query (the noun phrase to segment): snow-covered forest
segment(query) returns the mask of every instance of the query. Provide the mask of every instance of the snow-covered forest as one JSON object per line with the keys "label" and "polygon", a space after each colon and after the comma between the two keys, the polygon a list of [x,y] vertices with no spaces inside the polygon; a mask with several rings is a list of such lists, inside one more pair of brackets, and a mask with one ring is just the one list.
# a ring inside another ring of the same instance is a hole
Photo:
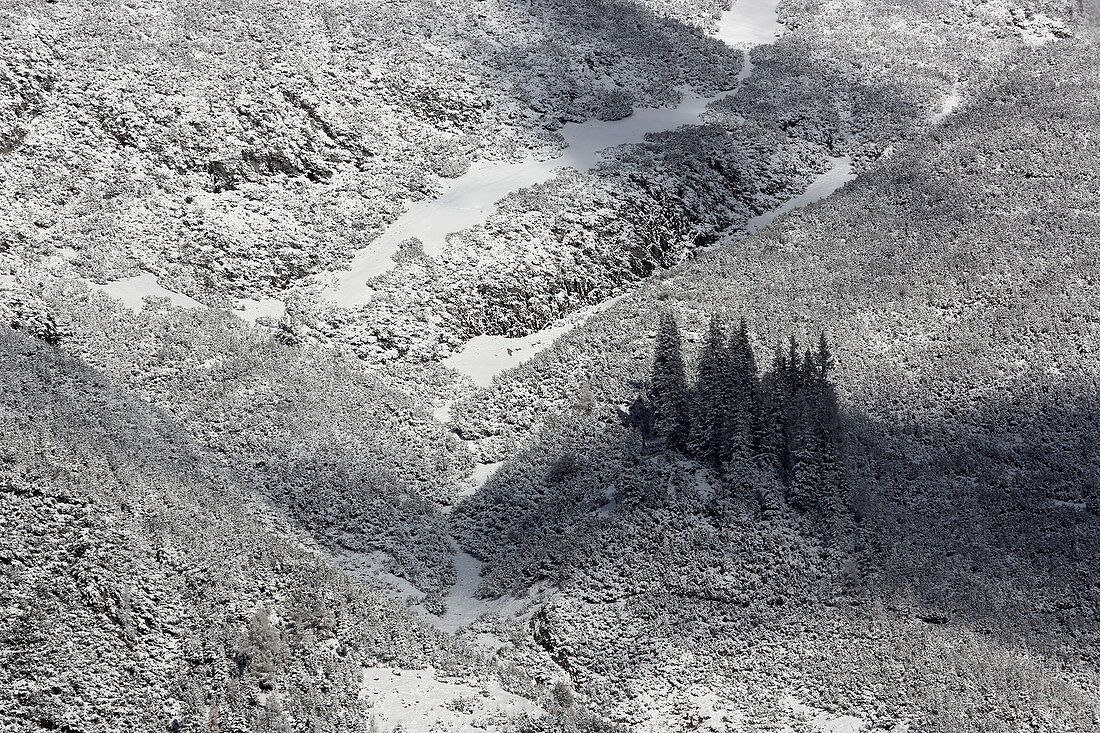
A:
{"label": "snow-covered forest", "polygon": [[415,0],[0,1],[0,732],[297,733],[1071,732],[1100,730],[1100,443],[1100,254],[1100,9],[1074,0],[733,0],[480,0],[458,5]]}

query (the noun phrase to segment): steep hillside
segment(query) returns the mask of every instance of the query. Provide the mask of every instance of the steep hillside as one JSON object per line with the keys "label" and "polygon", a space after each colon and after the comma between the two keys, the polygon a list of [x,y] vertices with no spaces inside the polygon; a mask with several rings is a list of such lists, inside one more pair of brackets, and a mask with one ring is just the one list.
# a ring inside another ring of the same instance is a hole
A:
{"label": "steep hillside", "polygon": [[205,300],[279,291],[311,274],[339,267],[410,202],[433,193],[476,160],[551,154],[561,145],[554,132],[565,120],[624,117],[634,105],[669,104],[681,86],[711,92],[732,86],[740,55],[674,18],[630,2],[498,1],[470,4],[302,2],[56,2],[41,6],[5,0],[0,61],[0,159],[4,168],[5,247],[35,259],[61,251],[82,275],[103,281],[146,269],[174,289]]}
{"label": "steep hillside", "polygon": [[[614,716],[641,725],[639,715],[689,716],[701,708],[673,701],[704,694],[717,675],[716,690],[747,688],[726,703],[768,717],[789,693],[812,707],[853,714],[872,722],[908,720],[919,730],[1094,730],[1098,703],[1095,555],[1086,549],[1097,531],[1096,378],[1096,258],[1100,189],[1095,136],[1100,78],[1095,42],[1062,43],[1015,57],[995,82],[974,89],[966,107],[918,142],[902,147],[836,196],[763,232],[677,269],[601,315],[452,411],[462,434],[478,441],[485,461],[515,456],[461,511],[464,543],[488,561],[488,588],[551,581],[562,589],[546,612],[551,646],[582,692],[603,700]],[[747,318],[765,363],[782,334],[831,334],[847,447],[848,508],[836,516],[853,524],[839,545],[806,516],[719,524],[691,506],[710,480],[696,465],[636,460],[615,410],[631,401],[647,378],[657,308],[671,309],[684,324],[689,343],[700,340],[708,312]],[[611,639],[650,639],[654,657],[616,658]],[[679,501],[621,502],[646,486]],[[574,408],[589,387],[597,403],[591,414]],[[565,454],[575,468],[563,476],[552,466]],[[665,684],[665,700],[634,696]]]}
{"label": "steep hillside", "polygon": [[441,506],[455,503],[457,487],[473,465],[467,448],[428,415],[422,402],[388,385],[418,383],[421,390],[446,390],[431,371],[410,371],[399,376],[367,370],[355,357],[316,348],[286,346],[272,330],[255,328],[222,310],[173,308],[164,302],[152,302],[137,314],[83,285],[39,280],[35,300],[46,313],[68,314],[59,347],[105,374],[129,394],[155,404],[173,419],[180,432],[206,451],[243,488],[267,499],[330,552],[383,553],[381,563],[388,571],[413,582],[435,600],[454,579]]}
{"label": "steep hillside", "polygon": [[348,344],[368,360],[437,360],[474,336],[489,334],[519,336],[535,332],[571,313],[624,292],[651,275],[742,229],[748,221],[799,194],[816,175],[851,158],[859,171],[895,146],[922,133],[981,85],[1013,52],[1069,36],[1080,14],[1072,4],[1022,3],[992,7],[986,4],[883,3],[779,3],[780,39],[752,50],[752,71],[734,93],[716,99],[700,121],[672,130],[650,134],[644,142],[615,148],[592,170],[568,171],[509,196],[480,224],[447,237],[446,246],[425,254],[412,242],[392,270],[361,285],[374,292],[370,304],[328,312],[307,299],[294,303],[286,323],[301,337]]}
{"label": "steep hillside", "polygon": [[[715,0],[477,0],[471,3],[265,0],[0,3],[0,580],[0,730],[271,731],[463,730],[646,733],[695,730],[1100,731],[1100,589],[1094,544],[1100,527],[1096,243],[1100,236],[1100,51],[1081,3],[1055,0],[787,0],[755,3],[767,42],[746,53],[719,40],[729,16]],[[807,496],[789,470],[808,443],[787,446],[786,467],[757,472],[651,429],[654,345],[662,312],[683,328],[687,368],[694,376],[711,314],[731,326],[744,317],[765,385],[778,383],[777,347],[791,333],[805,345],[828,332],[839,408],[829,496]],[[562,154],[533,185],[501,185],[471,221],[426,243],[391,236],[396,250],[352,282],[351,305],[332,299],[332,281],[401,214],[482,164],[537,165]],[[655,106],[687,115],[643,138],[622,135],[603,153],[564,149],[576,122],[621,120]],[[445,358],[490,336],[513,364],[581,322],[549,349],[480,390]],[[782,208],[815,196],[858,173],[838,194],[754,232]]]}
{"label": "steep hillside", "polygon": [[102,377],[50,347],[5,328],[0,332],[0,423],[4,437],[0,467],[0,521],[5,539],[0,574],[4,658],[0,726],[5,731],[303,730],[368,731],[371,712],[360,698],[361,667],[374,664],[417,666],[428,663],[469,674],[476,663],[397,608],[344,578],[299,538],[273,510],[247,493],[168,419],[145,404],[124,396]]}
{"label": "steep hillside", "polygon": [[1029,0],[1000,3],[780,3],[784,34],[777,43],[754,50],[754,70],[736,94],[717,101],[703,124],[666,132],[611,154],[596,171],[569,172],[508,199],[485,225],[460,234],[446,252],[426,260],[412,248],[392,274],[369,287],[379,291],[375,303],[348,311],[315,299],[322,285],[414,201],[437,195],[475,162],[549,157],[560,152],[564,122],[625,117],[636,107],[674,105],[686,91],[710,95],[736,87],[743,55],[703,31],[715,32],[721,8],[716,3],[541,0],[534,2],[316,4],[253,2],[157,5],[53,3],[34,13],[9,0],[0,80],[10,92],[3,113],[3,272],[13,274],[49,263],[53,275],[107,281],[150,271],[167,287],[213,305],[275,295],[291,302],[284,330],[300,339],[348,345],[369,360],[437,360],[477,334],[529,334],[574,311],[617,294],[796,194],[839,156],[852,156],[859,167],[922,130],[1010,52],[1071,34],[1079,13],[1075,4]]}

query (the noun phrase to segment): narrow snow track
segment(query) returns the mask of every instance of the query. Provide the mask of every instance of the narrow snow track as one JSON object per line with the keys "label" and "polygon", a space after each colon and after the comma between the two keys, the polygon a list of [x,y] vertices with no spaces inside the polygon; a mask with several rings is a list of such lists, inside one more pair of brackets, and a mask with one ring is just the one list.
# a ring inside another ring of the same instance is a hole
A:
{"label": "narrow snow track", "polygon": [[802,193],[771,210],[750,219],[744,223],[744,231],[748,233],[756,233],[782,215],[825,198],[856,177],[850,157],[838,157],[830,160],[830,169],[816,177]]}

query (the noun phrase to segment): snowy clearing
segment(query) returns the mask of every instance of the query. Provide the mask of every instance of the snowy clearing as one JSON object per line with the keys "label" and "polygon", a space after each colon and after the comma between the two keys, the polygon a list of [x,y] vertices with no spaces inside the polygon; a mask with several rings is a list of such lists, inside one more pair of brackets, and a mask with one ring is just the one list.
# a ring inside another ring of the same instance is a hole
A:
{"label": "snowy clearing", "polygon": [[[823,733],[862,733],[871,730],[871,724],[861,718],[850,715],[836,715],[807,705],[792,695],[787,695],[783,700],[796,715],[804,716],[812,728]],[[909,725],[904,721],[887,728],[873,728],[877,730],[884,730],[890,733],[907,733]],[[789,726],[784,730],[791,731],[795,730]]]}
{"label": "snowy clearing", "polygon": [[[169,290],[160,284],[156,276],[146,271],[138,275],[117,280],[104,284],[100,284],[87,280],[82,280],[90,287],[121,301],[125,306],[135,311],[143,310],[145,297],[167,298],[172,306],[184,308],[206,308],[207,306],[186,295]],[[282,300],[274,298],[264,298],[259,300],[249,299],[241,299],[236,302],[235,314],[243,320],[253,324],[260,318],[265,317],[280,320],[285,313],[285,305]]]}
{"label": "snowy clearing", "polygon": [[[813,728],[824,733],[860,733],[868,729],[868,724],[858,717],[847,715],[835,716],[805,704],[793,696],[787,696],[784,700],[795,714],[806,717]],[[794,731],[789,726],[787,730]]]}
{"label": "snowy clearing", "polygon": [[154,274],[144,272],[138,275],[121,279],[105,284],[98,284],[84,279],[89,286],[119,300],[127,307],[135,311],[142,310],[145,297],[168,298],[173,306],[188,308],[206,308],[203,304],[185,295],[171,291],[161,285]]}
{"label": "snowy clearing", "polygon": [[715,37],[732,47],[748,48],[771,43],[783,32],[784,28],[777,20],[778,0],[735,0],[731,8],[721,15]]}
{"label": "snowy clearing", "polygon": [[[462,549],[456,540],[450,538],[457,581],[448,590],[444,600],[446,611],[441,617],[433,614],[422,605],[425,594],[410,582],[388,571],[386,554],[378,551],[364,552],[341,550],[329,554],[329,560],[350,576],[379,590],[392,600],[410,608],[427,624],[445,633],[456,634],[488,614],[504,619],[515,619],[528,612],[536,599],[537,590],[524,597],[479,598],[477,592],[481,584],[482,562]],[[500,646],[502,640],[494,638],[478,639],[482,646]]]}
{"label": "snowy clearing", "polygon": [[479,598],[477,592],[481,585],[482,562],[462,549],[458,542],[452,539],[453,556],[457,577],[455,584],[449,589],[445,601],[446,611],[443,616],[425,616],[425,620],[437,629],[453,634],[473,624],[485,615],[492,615],[507,619],[513,619],[523,615],[534,602],[533,596],[517,597]]}
{"label": "snowy clearing", "polygon": [[511,338],[500,336],[477,336],[467,342],[462,349],[444,360],[443,364],[452,368],[467,376],[479,387],[489,387],[495,376],[510,368],[520,365],[551,344],[555,339],[575,328],[576,322],[565,321],[527,336]]}
{"label": "snowy clearing", "polygon": [[392,259],[402,242],[414,237],[420,240],[427,256],[437,256],[445,249],[447,236],[482,223],[496,210],[498,202],[513,192],[550,180],[559,169],[569,167],[586,170],[600,160],[602,150],[627,143],[643,141],[647,133],[676,129],[680,126],[699,123],[699,117],[709,103],[724,96],[727,92],[708,98],[688,94],[676,108],[641,108],[622,120],[610,121],[592,120],[582,123],[567,123],[562,130],[567,145],[559,158],[543,161],[535,160],[507,163],[484,163],[473,166],[467,173],[453,181],[448,189],[438,198],[414,204],[381,235],[354,256],[350,270],[334,273],[334,281],[322,291],[322,296],[338,306],[351,307],[369,301],[373,291],[364,282],[388,271],[394,264]]}
{"label": "snowy clearing", "polygon": [[473,472],[470,478],[470,487],[464,495],[468,495],[474,493],[484,485],[503,464],[503,462],[496,462],[492,463],[479,463],[475,465]]}
{"label": "snowy clearing", "polygon": [[944,98],[942,102],[941,109],[932,116],[931,121],[932,124],[940,124],[949,116],[955,112],[964,99],[963,94],[963,82],[956,81],[949,92]]}
{"label": "snowy clearing", "polygon": [[264,298],[259,300],[251,299],[239,299],[236,304],[236,315],[254,325],[259,318],[270,318],[277,321],[285,315],[286,310],[285,303],[281,300],[274,298]]}
{"label": "snowy clearing", "polygon": [[736,729],[742,725],[745,715],[739,710],[731,706],[728,701],[723,700],[714,690],[697,686],[689,689],[686,698],[695,709],[699,721],[695,728],[699,732],[724,733],[732,728]]}
{"label": "snowy clearing", "polygon": [[442,733],[480,733],[503,730],[509,719],[524,714],[537,714],[543,712],[535,703],[503,690],[496,681],[476,686],[441,679],[434,669],[406,670],[387,668],[364,668],[360,696],[372,709],[373,720],[380,733],[388,733],[400,726],[406,731],[430,731]]}
{"label": "snowy clearing", "polygon": [[421,603],[425,594],[408,581],[386,570],[386,555],[380,551],[362,552],[347,550],[340,550],[329,554],[330,560],[350,576],[379,588],[388,597],[400,603],[412,606]]}

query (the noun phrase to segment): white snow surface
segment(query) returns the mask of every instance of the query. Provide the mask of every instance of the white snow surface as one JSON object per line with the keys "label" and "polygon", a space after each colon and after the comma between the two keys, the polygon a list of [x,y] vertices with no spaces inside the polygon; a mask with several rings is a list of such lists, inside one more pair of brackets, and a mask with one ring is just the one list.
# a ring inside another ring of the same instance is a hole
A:
{"label": "white snow surface", "polygon": [[478,336],[469,340],[460,351],[446,358],[444,364],[466,375],[479,387],[487,387],[491,385],[494,377],[504,371],[523,363],[548,346],[559,336],[571,330],[572,326],[564,323],[552,326],[528,336],[511,338],[502,336]]}
{"label": "white snow surface", "polygon": [[[340,550],[329,555],[330,560],[350,576],[377,589],[391,599],[410,608],[428,625],[450,634],[456,634],[486,616],[509,620],[520,618],[529,612],[538,602],[542,588],[535,588],[526,596],[518,597],[478,598],[477,591],[481,584],[482,562],[462,549],[456,540],[450,538],[456,572],[456,582],[448,591],[444,600],[445,612],[442,616],[433,615],[423,605],[425,594],[410,582],[387,571],[386,555],[381,552],[363,552]],[[504,642],[487,634],[481,634],[477,642],[484,646],[498,647]]]}
{"label": "white snow surface", "polygon": [[322,296],[337,306],[352,307],[369,301],[373,291],[364,282],[393,268],[393,256],[404,241],[414,237],[420,240],[427,255],[435,258],[445,249],[447,236],[485,222],[496,210],[497,203],[513,192],[550,180],[560,169],[568,167],[586,171],[600,160],[602,151],[626,143],[643,141],[647,133],[664,131],[699,122],[699,117],[711,101],[726,96],[725,92],[710,98],[687,94],[675,108],[639,108],[625,119],[613,121],[590,120],[583,123],[567,123],[561,131],[567,144],[560,157],[549,160],[529,160],[517,162],[483,162],[475,165],[465,174],[455,179],[439,197],[413,204],[377,238],[354,256],[350,271],[334,272],[334,279],[322,292]]}
{"label": "white snow surface", "polygon": [[958,81],[953,84],[951,89],[944,98],[941,105],[941,109],[932,116],[931,121],[932,124],[940,124],[949,116],[954,113],[959,106],[963,101],[963,83]]}
{"label": "white snow surface", "polygon": [[370,667],[363,670],[361,697],[371,708],[375,726],[380,733],[389,733],[399,726],[407,732],[458,733],[491,733],[504,730],[508,720],[523,714],[537,715],[543,712],[534,702],[505,691],[496,681],[478,685],[472,685],[446,680],[434,669],[406,670],[381,667]]}
{"label": "white snow surface", "polygon": [[827,197],[856,176],[853,170],[851,158],[845,156],[830,159],[830,169],[816,177],[804,192],[775,208],[748,220],[744,226],[746,232],[753,233],[758,232],[780,216],[784,214]]}
{"label": "white snow surface", "polygon": [[496,376],[506,370],[522,364],[549,346],[559,337],[574,329],[594,314],[609,308],[620,300],[620,296],[574,313],[558,322],[530,335],[519,337],[491,336],[478,336],[469,340],[461,350],[444,359],[442,363],[469,377],[479,387],[489,387]]}
{"label": "white snow surface", "polygon": [[285,315],[286,307],[282,300],[274,298],[257,299],[239,299],[236,304],[237,315],[242,319],[254,324],[259,318],[266,317],[278,321]]}
{"label": "white snow surface", "polygon": [[527,336],[510,338],[502,336],[478,336],[469,340],[460,351],[446,358],[442,363],[469,377],[479,387],[489,387],[495,376],[506,370],[521,364],[552,344],[555,339],[571,330],[577,324],[567,320]]}
{"label": "white snow surface", "polygon": [[105,284],[99,284],[85,280],[89,286],[121,301],[127,307],[135,311],[141,311],[144,305],[143,300],[146,296],[168,298],[172,305],[187,308],[205,308],[203,304],[185,295],[171,291],[161,285],[154,274],[144,272],[138,275],[121,279]]}
{"label": "white snow surface", "polygon": [[715,37],[731,47],[749,48],[774,42],[784,29],[777,21],[777,9],[779,0],[734,0],[732,7],[721,15]]}
{"label": "white snow surface", "polygon": [[686,699],[695,709],[698,721],[694,729],[703,733],[726,733],[726,731],[740,729],[745,715],[738,709],[716,694],[714,690],[700,686],[696,686],[688,689]]}
{"label": "white snow surface", "polygon": [[424,620],[439,630],[454,634],[476,622],[484,616],[490,615],[505,619],[516,619],[525,614],[537,601],[538,589],[533,589],[532,595],[524,597],[479,598],[477,592],[481,584],[482,562],[462,549],[456,540],[451,540],[457,577],[455,585],[449,589],[445,602],[446,611],[443,616],[426,616]]}
{"label": "white snow surface", "polygon": [[475,465],[470,481],[469,495],[474,493],[484,485],[503,464],[503,462],[494,462],[492,463],[479,463]]}
{"label": "white snow surface", "polygon": [[[95,283],[89,280],[82,280],[89,286],[119,300],[127,307],[135,311],[142,311],[145,297],[160,297],[167,298],[173,306],[185,308],[205,308],[205,305],[185,295],[169,290],[160,284],[156,276],[146,271],[138,275],[117,280],[104,284]],[[260,317],[268,317],[278,321],[285,313],[285,305],[282,300],[274,298],[264,298],[259,300],[249,299],[239,299],[236,303],[236,315],[254,325]]]}
{"label": "white snow surface", "polygon": [[380,590],[391,599],[410,606],[415,606],[423,601],[425,594],[410,582],[386,570],[386,555],[380,551],[363,552],[348,550],[339,550],[330,554],[331,561],[352,577],[370,584]]}
{"label": "white snow surface", "polygon": [[[872,730],[871,723],[855,716],[849,715],[836,715],[807,705],[793,695],[786,695],[784,701],[796,715],[804,716],[813,729],[822,733],[864,733]],[[874,730],[888,730],[888,733],[907,733],[910,725],[904,721],[893,725],[890,729],[874,728]],[[789,725],[785,731],[794,731]]]}

